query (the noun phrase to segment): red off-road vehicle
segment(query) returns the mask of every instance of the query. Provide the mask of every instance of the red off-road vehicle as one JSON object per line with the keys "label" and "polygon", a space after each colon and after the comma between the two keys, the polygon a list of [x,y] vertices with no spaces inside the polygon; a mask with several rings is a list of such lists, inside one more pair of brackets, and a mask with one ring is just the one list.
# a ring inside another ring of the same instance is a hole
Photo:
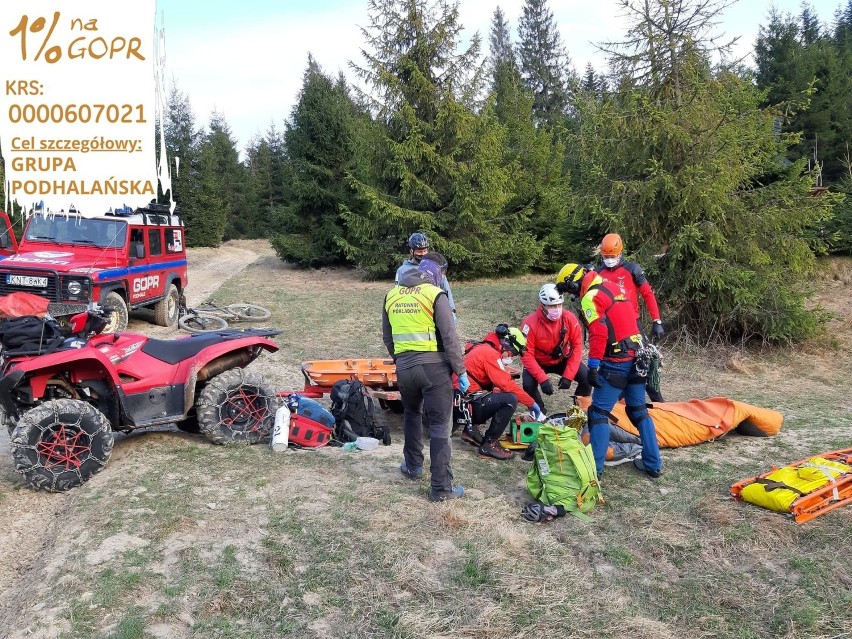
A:
{"label": "red off-road vehicle", "polygon": [[[71,329],[78,334],[69,338],[59,335],[59,325],[47,319],[40,334],[33,317],[0,321],[0,334],[4,348],[0,365],[0,421],[8,427],[15,466],[31,487],[51,491],[63,491],[82,484],[107,464],[113,445],[113,433],[175,422],[184,430],[201,432],[214,443],[256,443],[270,435],[278,402],[275,391],[260,375],[243,369],[264,351],[273,352],[279,348],[270,338],[280,331],[264,329],[230,330],[195,335],[175,340],[160,340],[133,333],[95,334],[105,326],[106,318],[95,310],[71,318]],[[25,339],[17,339],[26,331]]]}
{"label": "red off-road vehicle", "polygon": [[126,329],[129,310],[140,308],[154,309],[156,324],[173,327],[177,323],[181,296],[187,284],[187,264],[183,223],[178,216],[169,214],[168,206],[153,203],[132,213],[110,213],[99,217],[87,218],[72,214],[35,214],[31,216],[14,254],[0,261],[0,296],[15,292],[26,292],[36,294],[62,306],[62,310],[52,306],[52,314],[70,315],[81,312],[95,304],[111,309],[106,332],[120,332]]}

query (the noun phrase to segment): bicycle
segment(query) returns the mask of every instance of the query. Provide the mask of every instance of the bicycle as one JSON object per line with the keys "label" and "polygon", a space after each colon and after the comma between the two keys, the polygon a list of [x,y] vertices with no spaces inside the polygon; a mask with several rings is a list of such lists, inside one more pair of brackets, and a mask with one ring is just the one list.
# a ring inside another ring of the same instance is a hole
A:
{"label": "bicycle", "polygon": [[271,311],[263,307],[247,303],[237,303],[224,306],[217,305],[214,301],[210,300],[196,308],[183,307],[179,321],[179,327],[191,332],[211,332],[226,329],[229,322],[257,322],[266,320],[271,317]]}

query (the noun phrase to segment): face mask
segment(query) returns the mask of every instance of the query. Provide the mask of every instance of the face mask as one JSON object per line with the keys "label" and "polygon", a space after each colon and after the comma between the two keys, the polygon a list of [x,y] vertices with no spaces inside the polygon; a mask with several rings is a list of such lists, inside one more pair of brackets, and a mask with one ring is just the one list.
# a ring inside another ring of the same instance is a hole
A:
{"label": "face mask", "polygon": [[501,360],[504,365],[508,366],[512,364],[514,360],[514,358],[510,356],[503,356]]}
{"label": "face mask", "polygon": [[554,321],[560,318],[562,314],[562,310],[561,306],[557,306],[553,307],[548,307],[545,309],[548,320]]}
{"label": "face mask", "polygon": [[604,265],[609,268],[613,268],[619,264],[621,258],[619,257],[608,258],[604,258],[603,261]]}

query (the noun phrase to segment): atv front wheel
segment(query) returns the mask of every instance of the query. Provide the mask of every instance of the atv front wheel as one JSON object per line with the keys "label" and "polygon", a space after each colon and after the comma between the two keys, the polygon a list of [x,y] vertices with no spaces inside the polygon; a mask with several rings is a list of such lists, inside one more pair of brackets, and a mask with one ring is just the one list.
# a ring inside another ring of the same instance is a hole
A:
{"label": "atv front wheel", "polygon": [[52,492],[61,492],[82,484],[102,469],[109,459],[113,446],[113,435],[109,421],[105,415],[86,402],[70,399],[56,399],[42,404],[25,413],[18,422],[11,438],[11,448],[16,470],[24,475],[25,480],[31,487]]}
{"label": "atv front wheel", "polygon": [[221,373],[210,380],[200,394],[196,403],[196,409],[200,431],[211,441],[216,444],[246,443],[251,444],[257,443],[271,434],[278,402],[275,390],[259,375],[240,368],[236,368]]}

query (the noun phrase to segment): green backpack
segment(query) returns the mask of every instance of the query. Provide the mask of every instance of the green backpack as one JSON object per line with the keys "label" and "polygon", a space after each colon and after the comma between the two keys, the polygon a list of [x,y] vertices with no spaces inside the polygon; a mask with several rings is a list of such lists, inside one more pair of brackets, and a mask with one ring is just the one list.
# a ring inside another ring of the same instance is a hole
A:
{"label": "green backpack", "polygon": [[598,502],[604,502],[597,475],[593,453],[590,445],[582,443],[578,430],[574,426],[544,423],[539,427],[537,445],[534,454],[534,460],[526,479],[528,489],[533,498],[543,504],[553,506],[562,506],[565,510],[586,521],[590,520],[584,513],[590,511]]}

